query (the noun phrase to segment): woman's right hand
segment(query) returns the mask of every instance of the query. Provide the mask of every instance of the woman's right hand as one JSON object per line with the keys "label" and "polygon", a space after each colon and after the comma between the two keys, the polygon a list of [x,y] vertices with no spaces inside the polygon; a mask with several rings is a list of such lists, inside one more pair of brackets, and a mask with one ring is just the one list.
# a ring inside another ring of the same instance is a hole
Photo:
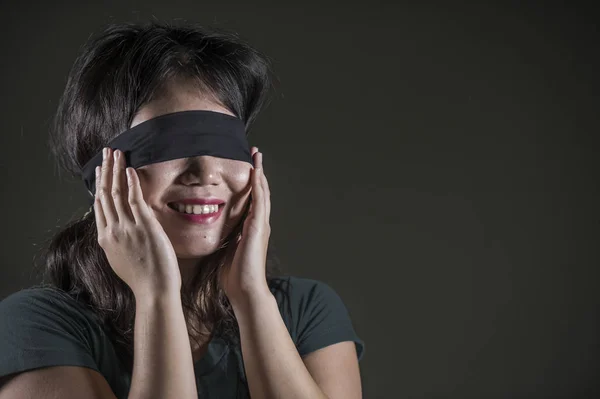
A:
{"label": "woman's right hand", "polygon": [[125,160],[122,152],[117,150],[113,152],[110,148],[104,148],[102,168],[96,166],[96,194],[94,202],[95,217],[98,233],[98,243],[102,247],[113,270],[132,290],[137,300],[143,296],[174,292],[178,297],[181,287],[181,276],[176,255],[171,242],[150,208],[144,200],[138,176],[134,168],[126,167]]}

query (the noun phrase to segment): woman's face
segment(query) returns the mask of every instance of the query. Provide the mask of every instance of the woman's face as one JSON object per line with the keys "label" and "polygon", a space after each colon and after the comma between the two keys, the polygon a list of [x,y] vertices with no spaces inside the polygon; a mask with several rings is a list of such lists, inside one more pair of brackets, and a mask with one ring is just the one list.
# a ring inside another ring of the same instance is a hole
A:
{"label": "woman's face", "polygon": [[[181,266],[187,261],[191,266],[201,258],[217,250],[221,242],[241,220],[249,198],[251,186],[250,175],[252,165],[246,162],[210,156],[195,156],[146,165],[136,169],[140,182],[145,201],[153,211],[171,241]],[[208,96],[204,96],[192,85],[178,84],[174,83],[169,86],[166,95],[143,106],[135,116],[130,127],[133,127],[145,121],[164,114],[190,110],[207,110],[233,115],[230,111]],[[202,224],[189,221],[167,206],[169,202],[184,198],[206,198],[215,197],[225,202],[221,214],[217,220],[209,224]],[[256,148],[252,146],[252,155],[256,152]]]}

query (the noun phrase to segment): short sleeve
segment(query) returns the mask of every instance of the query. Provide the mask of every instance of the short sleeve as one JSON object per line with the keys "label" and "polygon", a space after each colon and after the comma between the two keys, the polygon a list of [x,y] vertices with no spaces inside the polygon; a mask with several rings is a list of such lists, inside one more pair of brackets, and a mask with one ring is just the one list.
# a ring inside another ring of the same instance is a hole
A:
{"label": "short sleeve", "polygon": [[277,285],[286,288],[287,295],[275,292],[274,293],[280,304],[280,310],[284,316],[284,321],[289,330],[301,357],[314,351],[333,344],[345,341],[354,341],[359,362],[364,354],[365,345],[363,340],[359,338],[354,328],[348,311],[341,298],[333,288],[323,282],[305,278],[291,276],[286,278],[287,283]]}
{"label": "short sleeve", "polygon": [[76,306],[52,288],[27,288],[10,295],[0,302],[0,377],[10,374],[43,367],[54,366],[81,366],[98,370],[92,354],[91,344],[85,319]]}

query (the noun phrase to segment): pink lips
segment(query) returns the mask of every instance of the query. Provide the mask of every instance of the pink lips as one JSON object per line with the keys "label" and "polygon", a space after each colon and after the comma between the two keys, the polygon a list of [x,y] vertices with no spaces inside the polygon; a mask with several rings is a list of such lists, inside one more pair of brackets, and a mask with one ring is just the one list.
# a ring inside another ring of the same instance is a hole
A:
{"label": "pink lips", "polygon": [[169,207],[167,207],[170,211],[190,222],[201,224],[210,224],[216,221],[220,216],[223,210],[223,206],[219,204],[218,211],[214,213],[204,214],[191,214],[183,213]]}

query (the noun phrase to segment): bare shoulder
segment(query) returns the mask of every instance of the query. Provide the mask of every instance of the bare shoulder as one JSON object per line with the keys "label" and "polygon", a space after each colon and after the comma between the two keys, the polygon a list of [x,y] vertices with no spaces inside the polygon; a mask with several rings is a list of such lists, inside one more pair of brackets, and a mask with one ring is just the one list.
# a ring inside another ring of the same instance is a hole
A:
{"label": "bare shoulder", "polygon": [[86,367],[70,366],[56,366],[35,369],[13,374],[0,378],[0,399],[50,398],[73,399],[77,398],[104,399],[111,399],[116,398],[104,376],[95,370]]}

